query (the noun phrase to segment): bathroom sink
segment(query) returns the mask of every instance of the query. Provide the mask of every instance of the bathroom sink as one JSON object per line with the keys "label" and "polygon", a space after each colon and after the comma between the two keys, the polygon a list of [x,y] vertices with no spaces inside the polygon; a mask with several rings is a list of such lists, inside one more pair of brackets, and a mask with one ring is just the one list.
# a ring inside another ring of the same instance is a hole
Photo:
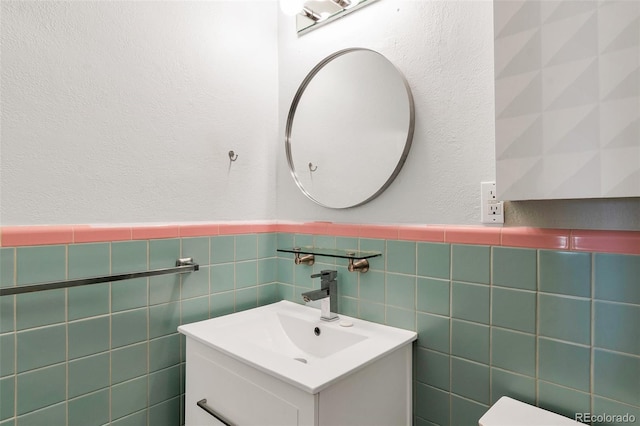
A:
{"label": "bathroom sink", "polygon": [[402,346],[414,341],[418,335],[414,332],[395,328],[341,315],[339,321],[330,322],[320,321],[320,310],[287,301],[282,301],[273,304],[204,321],[181,326],[177,329],[187,336],[242,362],[312,394],[317,393],[344,377],[361,369]]}

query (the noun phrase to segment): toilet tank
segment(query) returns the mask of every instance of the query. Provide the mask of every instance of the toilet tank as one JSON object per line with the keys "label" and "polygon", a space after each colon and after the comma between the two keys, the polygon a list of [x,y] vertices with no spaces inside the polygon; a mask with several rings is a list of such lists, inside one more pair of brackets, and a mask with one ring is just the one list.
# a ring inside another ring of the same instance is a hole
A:
{"label": "toilet tank", "polygon": [[534,406],[503,396],[479,419],[479,426],[570,426],[581,425],[583,424],[573,420]]}

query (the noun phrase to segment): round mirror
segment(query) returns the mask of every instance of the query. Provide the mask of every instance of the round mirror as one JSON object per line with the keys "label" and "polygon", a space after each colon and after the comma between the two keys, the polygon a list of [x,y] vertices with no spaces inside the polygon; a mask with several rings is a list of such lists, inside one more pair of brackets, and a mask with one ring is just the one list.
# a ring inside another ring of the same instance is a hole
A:
{"label": "round mirror", "polygon": [[312,69],[299,88],[290,107],[285,134],[286,153],[291,173],[298,186],[307,197],[323,206],[333,208],[346,208],[361,205],[373,199],[385,190],[396,177],[405,161],[411,145],[414,127],[414,106],[410,89],[403,75],[389,60],[375,51],[359,48],[341,50],[329,56]]}

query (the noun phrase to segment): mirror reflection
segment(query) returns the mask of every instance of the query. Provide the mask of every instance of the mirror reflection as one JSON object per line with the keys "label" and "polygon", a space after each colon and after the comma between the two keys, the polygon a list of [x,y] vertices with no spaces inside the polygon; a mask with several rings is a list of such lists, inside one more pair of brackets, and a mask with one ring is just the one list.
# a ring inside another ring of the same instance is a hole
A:
{"label": "mirror reflection", "polygon": [[304,194],[319,205],[332,208],[346,208],[361,205],[373,199],[387,188],[399,172],[408,154],[412,140],[414,124],[414,109],[411,91],[404,77],[396,67],[382,55],[372,50],[358,48],[339,51],[321,61],[309,74],[302,83],[295,96],[290,109],[286,129],[286,153],[293,178]]}

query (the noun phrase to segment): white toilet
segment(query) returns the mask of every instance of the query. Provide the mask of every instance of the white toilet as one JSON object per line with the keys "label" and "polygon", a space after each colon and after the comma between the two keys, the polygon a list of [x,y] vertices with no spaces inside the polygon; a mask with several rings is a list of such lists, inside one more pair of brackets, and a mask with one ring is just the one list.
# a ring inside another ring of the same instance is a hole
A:
{"label": "white toilet", "polygon": [[479,426],[568,426],[583,425],[583,424],[573,420],[534,406],[503,396],[479,419]]}

